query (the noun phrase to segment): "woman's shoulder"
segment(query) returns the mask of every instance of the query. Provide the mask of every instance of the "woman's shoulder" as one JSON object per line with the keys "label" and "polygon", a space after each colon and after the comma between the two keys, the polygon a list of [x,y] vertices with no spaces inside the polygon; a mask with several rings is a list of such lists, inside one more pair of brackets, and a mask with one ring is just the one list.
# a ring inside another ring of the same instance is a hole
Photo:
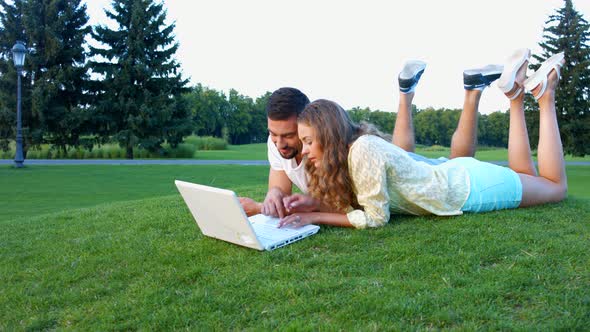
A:
{"label": "woman's shoulder", "polygon": [[360,148],[370,146],[380,145],[382,143],[388,143],[383,138],[373,135],[369,134],[365,134],[365,135],[360,136],[355,140],[351,146],[351,148]]}
{"label": "woman's shoulder", "polygon": [[369,134],[367,134],[359,137],[354,141],[350,148],[351,152],[356,150],[357,151],[363,151],[367,150],[372,151],[386,150],[395,149],[396,146],[382,138],[381,137]]}
{"label": "woman's shoulder", "polygon": [[349,161],[354,160],[366,160],[369,156],[373,159],[382,159],[378,157],[381,156],[385,157],[385,155],[397,152],[398,147],[380,137],[373,135],[362,135],[356,139],[351,146],[349,152]]}

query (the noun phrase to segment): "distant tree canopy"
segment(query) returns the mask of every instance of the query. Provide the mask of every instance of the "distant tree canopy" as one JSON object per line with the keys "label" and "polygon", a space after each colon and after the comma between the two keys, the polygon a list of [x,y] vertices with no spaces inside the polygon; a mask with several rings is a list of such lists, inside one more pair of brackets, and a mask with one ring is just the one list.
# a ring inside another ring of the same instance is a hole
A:
{"label": "distant tree canopy", "polygon": [[[22,88],[22,103],[25,150],[47,144],[64,151],[70,147],[87,147],[108,142],[117,142],[126,149],[127,157],[132,158],[134,148],[141,147],[153,152],[159,151],[165,141],[174,147],[190,134],[220,137],[233,144],[265,142],[267,135],[265,110],[270,91],[255,99],[232,89],[224,93],[199,84],[188,88],[188,80],[182,77],[180,65],[174,58],[178,47],[174,33],[175,25],[167,23],[165,6],[157,0],[113,0],[105,12],[115,27],[100,25],[89,27],[85,2],[78,0],[0,0],[0,149],[7,150],[15,136],[16,108],[16,73],[12,60],[11,47],[19,40],[25,41],[28,51]],[[577,155],[590,154],[590,73],[589,24],[574,8],[571,0],[564,0],[564,6],[547,20],[542,43],[543,54],[535,57],[538,63],[560,51],[565,51],[566,59],[557,96],[557,109],[565,152]],[[459,109],[417,109],[414,105],[413,110],[417,144],[449,146],[460,114]],[[497,112],[479,116],[478,142],[483,145],[506,147],[507,143],[509,113]],[[348,111],[353,120],[373,123],[384,133],[392,133],[396,114],[367,108],[356,107]],[[528,95],[524,104],[531,143],[538,141],[538,114],[536,102]]]}

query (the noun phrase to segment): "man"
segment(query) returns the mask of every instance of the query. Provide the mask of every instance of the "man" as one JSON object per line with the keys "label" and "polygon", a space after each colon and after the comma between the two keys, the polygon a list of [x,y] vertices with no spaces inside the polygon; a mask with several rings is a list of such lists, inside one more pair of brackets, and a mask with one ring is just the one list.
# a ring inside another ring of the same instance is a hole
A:
{"label": "man", "polygon": [[268,148],[268,158],[270,165],[268,192],[263,202],[259,203],[249,198],[241,197],[240,201],[245,211],[248,216],[261,213],[267,215],[283,218],[286,214],[283,202],[284,197],[291,195],[293,183],[302,193],[307,193],[307,183],[303,158],[301,153],[302,145],[297,133],[297,117],[310,102],[306,95],[294,88],[284,87],[273,92],[270,97],[266,108],[269,137],[267,142]]}

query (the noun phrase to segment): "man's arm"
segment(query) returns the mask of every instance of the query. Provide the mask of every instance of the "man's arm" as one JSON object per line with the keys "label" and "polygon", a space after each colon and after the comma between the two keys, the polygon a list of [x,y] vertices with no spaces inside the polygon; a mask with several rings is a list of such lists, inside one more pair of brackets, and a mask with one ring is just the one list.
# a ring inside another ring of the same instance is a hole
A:
{"label": "man's arm", "polygon": [[245,212],[248,217],[261,213],[262,203],[259,203],[250,198],[246,197],[239,197],[240,204],[241,204]]}
{"label": "man's arm", "polygon": [[240,202],[244,210],[248,216],[259,214],[284,217],[286,213],[283,203],[283,198],[289,196],[292,191],[292,183],[284,171],[271,169],[269,175],[269,189],[264,202],[259,203],[250,198],[244,197],[239,197]]}
{"label": "man's arm", "polygon": [[292,183],[284,171],[280,170],[275,170],[271,168],[269,174],[269,189],[261,208],[261,213],[267,215],[283,218],[287,214],[283,204],[283,198],[290,195],[292,191]]}

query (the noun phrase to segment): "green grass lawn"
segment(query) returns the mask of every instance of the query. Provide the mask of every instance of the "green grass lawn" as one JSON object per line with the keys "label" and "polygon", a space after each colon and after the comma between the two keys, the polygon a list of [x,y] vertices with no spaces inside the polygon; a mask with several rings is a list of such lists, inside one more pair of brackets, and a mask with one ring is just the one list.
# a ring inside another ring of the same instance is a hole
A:
{"label": "green grass lawn", "polygon": [[234,145],[228,145],[227,150],[201,150],[197,151],[195,159],[212,160],[267,160],[267,143],[258,143],[256,144]]}
{"label": "green grass lawn", "polygon": [[[229,145],[227,150],[198,151],[196,154],[196,159],[213,160],[267,160],[267,148],[266,143],[258,143],[260,144],[233,145]],[[499,148],[482,148],[476,154],[476,158],[486,161],[504,161],[508,159],[507,149]],[[434,148],[426,147],[418,147],[415,152],[430,158],[448,157],[450,153],[450,148],[438,146]],[[590,161],[590,156],[580,157],[574,157],[567,155],[565,161]]]}
{"label": "green grass lawn", "polygon": [[[257,143],[255,144],[233,145],[228,145],[227,150],[198,150],[194,155],[194,159],[207,160],[267,160],[267,147],[266,143]],[[507,160],[507,149],[501,148],[483,148],[476,152],[476,158],[486,161],[503,161]],[[448,157],[450,153],[450,148],[438,146],[428,147],[418,146],[415,152],[430,158]],[[565,161],[590,161],[590,156],[580,157],[574,157],[567,155]],[[7,158],[12,159],[13,157]]]}
{"label": "green grass lawn", "polygon": [[318,235],[279,250],[263,253],[203,237],[173,184],[174,178],[224,187],[261,200],[265,193],[267,167],[249,166],[35,166],[20,170],[0,166],[0,228],[0,330],[38,330],[51,329],[94,330],[166,329],[217,330],[237,329],[346,330],[454,329],[585,330],[590,324],[590,167],[568,167],[570,198],[563,203],[539,207],[448,218],[432,217],[394,217],[388,226],[378,229],[361,231],[323,227]]}

